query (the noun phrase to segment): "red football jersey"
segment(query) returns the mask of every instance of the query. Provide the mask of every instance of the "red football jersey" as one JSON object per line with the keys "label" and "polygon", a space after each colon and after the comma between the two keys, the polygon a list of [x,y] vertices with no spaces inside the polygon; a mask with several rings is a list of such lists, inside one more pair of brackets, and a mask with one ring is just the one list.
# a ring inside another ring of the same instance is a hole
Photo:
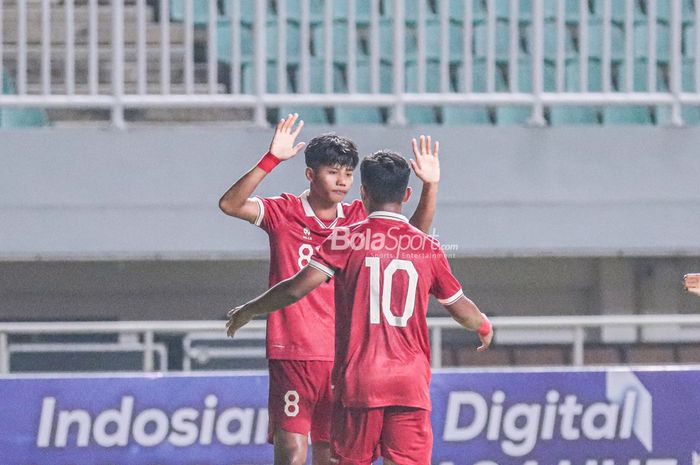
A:
{"label": "red football jersey", "polygon": [[310,265],[335,278],[336,335],[336,356],[334,372],[334,395],[341,400],[344,406],[368,408],[391,406],[403,406],[430,409],[429,383],[431,378],[429,337],[426,318],[430,293],[444,304],[452,304],[463,295],[462,288],[454,276],[439,242],[408,223],[407,219],[399,214],[381,211],[372,213],[365,221],[349,227],[338,228],[321,246],[310,261]]}
{"label": "red football jersey", "polygon": [[[331,233],[336,226],[355,223],[366,218],[366,213],[360,199],[348,204],[338,204],[336,220],[325,222],[317,218],[307,199],[308,190],[299,196],[285,193],[277,197],[264,198],[254,197],[259,205],[259,215],[253,223],[266,231],[269,237],[270,253],[269,287],[296,274],[300,269],[307,265],[314,251]],[[334,361],[334,299],[333,282],[328,282],[297,302],[269,315],[267,323],[267,355],[269,359]]]}

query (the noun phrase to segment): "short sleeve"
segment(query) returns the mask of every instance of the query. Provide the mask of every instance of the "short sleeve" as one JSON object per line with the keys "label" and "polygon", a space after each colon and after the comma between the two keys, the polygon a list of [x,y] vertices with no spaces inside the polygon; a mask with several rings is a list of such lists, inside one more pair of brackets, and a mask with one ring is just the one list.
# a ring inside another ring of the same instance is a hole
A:
{"label": "short sleeve", "polygon": [[450,305],[456,302],[464,294],[460,283],[454,276],[448,261],[444,253],[441,249],[433,260],[433,280],[430,291],[438,300],[442,305]]}
{"label": "short sleeve", "polygon": [[256,196],[252,198],[258,205],[259,210],[256,218],[253,224],[268,232],[273,230],[278,227],[282,220],[286,215],[293,202],[293,197],[289,194],[283,194],[279,196],[265,198]]}
{"label": "short sleeve", "polygon": [[336,272],[345,268],[351,249],[345,245],[346,241],[342,240],[342,236],[348,233],[350,229],[343,227],[337,227],[334,231],[316,250],[310,259],[309,266],[313,267],[324,273],[332,278]]}

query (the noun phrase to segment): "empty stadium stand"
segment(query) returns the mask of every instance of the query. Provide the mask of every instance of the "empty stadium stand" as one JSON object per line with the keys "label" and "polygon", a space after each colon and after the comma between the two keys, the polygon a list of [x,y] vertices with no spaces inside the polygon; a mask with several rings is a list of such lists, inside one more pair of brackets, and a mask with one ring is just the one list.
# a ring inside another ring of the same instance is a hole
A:
{"label": "empty stadium stand", "polygon": [[[134,120],[197,120],[207,114],[166,111],[162,108],[210,105],[208,117],[216,120],[261,122],[261,115],[272,121],[291,107],[304,106],[304,94],[329,95],[329,104],[306,104],[309,123],[330,124],[409,123],[421,124],[566,125],[649,125],[696,124],[700,119],[694,95],[698,89],[696,1],[682,0],[676,10],[669,0],[656,1],[656,11],[649,11],[647,0],[614,1],[604,0],[520,0],[511,11],[510,2],[489,0],[373,0],[344,1],[318,0],[128,0],[119,8],[94,1],[49,2],[51,12],[43,12],[40,1],[30,0],[23,6],[3,5],[2,67],[21,79],[21,96],[65,95],[70,103],[51,102],[48,112],[51,122],[81,118],[105,118],[105,108]],[[126,99],[125,109],[96,98],[114,93],[154,97],[150,106]],[[433,94],[435,102],[398,105],[395,96]],[[593,95],[590,105],[577,103],[573,95],[590,92],[617,97],[613,99]],[[494,98],[487,104],[465,101],[476,94]],[[282,94],[301,97],[291,105],[275,99]],[[552,95],[539,110],[533,108],[540,94]],[[115,29],[115,13],[124,18],[122,28]],[[645,93],[653,97],[649,103],[639,102]],[[257,42],[266,51],[257,59]],[[76,101],[71,99],[77,95],[94,97]]]}

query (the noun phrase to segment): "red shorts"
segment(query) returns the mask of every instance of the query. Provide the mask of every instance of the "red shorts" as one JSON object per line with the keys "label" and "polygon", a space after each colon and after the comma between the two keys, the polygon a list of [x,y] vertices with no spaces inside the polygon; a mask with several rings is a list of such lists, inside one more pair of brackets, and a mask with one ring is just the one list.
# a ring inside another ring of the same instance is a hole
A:
{"label": "red shorts", "polygon": [[398,406],[375,408],[346,408],[338,401],[334,406],[332,424],[332,451],[333,463],[340,465],[369,465],[380,456],[402,465],[430,465],[433,437],[429,410]]}
{"label": "red shorts", "polygon": [[269,419],[268,442],[273,443],[274,433],[279,429],[304,435],[311,433],[311,442],[329,442],[332,405],[331,374],[334,362],[328,361],[269,360],[269,396],[268,401]]}

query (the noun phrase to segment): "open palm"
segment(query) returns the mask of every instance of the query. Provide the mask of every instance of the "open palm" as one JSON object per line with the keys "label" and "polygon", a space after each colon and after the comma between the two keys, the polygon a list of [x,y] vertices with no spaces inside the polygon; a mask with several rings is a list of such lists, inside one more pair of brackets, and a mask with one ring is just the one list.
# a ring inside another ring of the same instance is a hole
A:
{"label": "open palm", "polygon": [[281,119],[277,125],[270,145],[269,152],[277,158],[281,160],[287,160],[294,156],[304,147],[305,143],[301,142],[295,145],[295,141],[305,123],[301,119],[298,124],[294,127],[299,115],[296,113],[293,115],[289,114],[286,118]]}
{"label": "open palm", "polygon": [[438,183],[440,179],[440,166],[438,157],[439,147],[439,142],[436,141],[433,149],[430,136],[420,135],[420,148],[416,139],[412,139],[412,146],[415,160],[410,160],[411,165],[418,178],[427,184],[434,183]]}

